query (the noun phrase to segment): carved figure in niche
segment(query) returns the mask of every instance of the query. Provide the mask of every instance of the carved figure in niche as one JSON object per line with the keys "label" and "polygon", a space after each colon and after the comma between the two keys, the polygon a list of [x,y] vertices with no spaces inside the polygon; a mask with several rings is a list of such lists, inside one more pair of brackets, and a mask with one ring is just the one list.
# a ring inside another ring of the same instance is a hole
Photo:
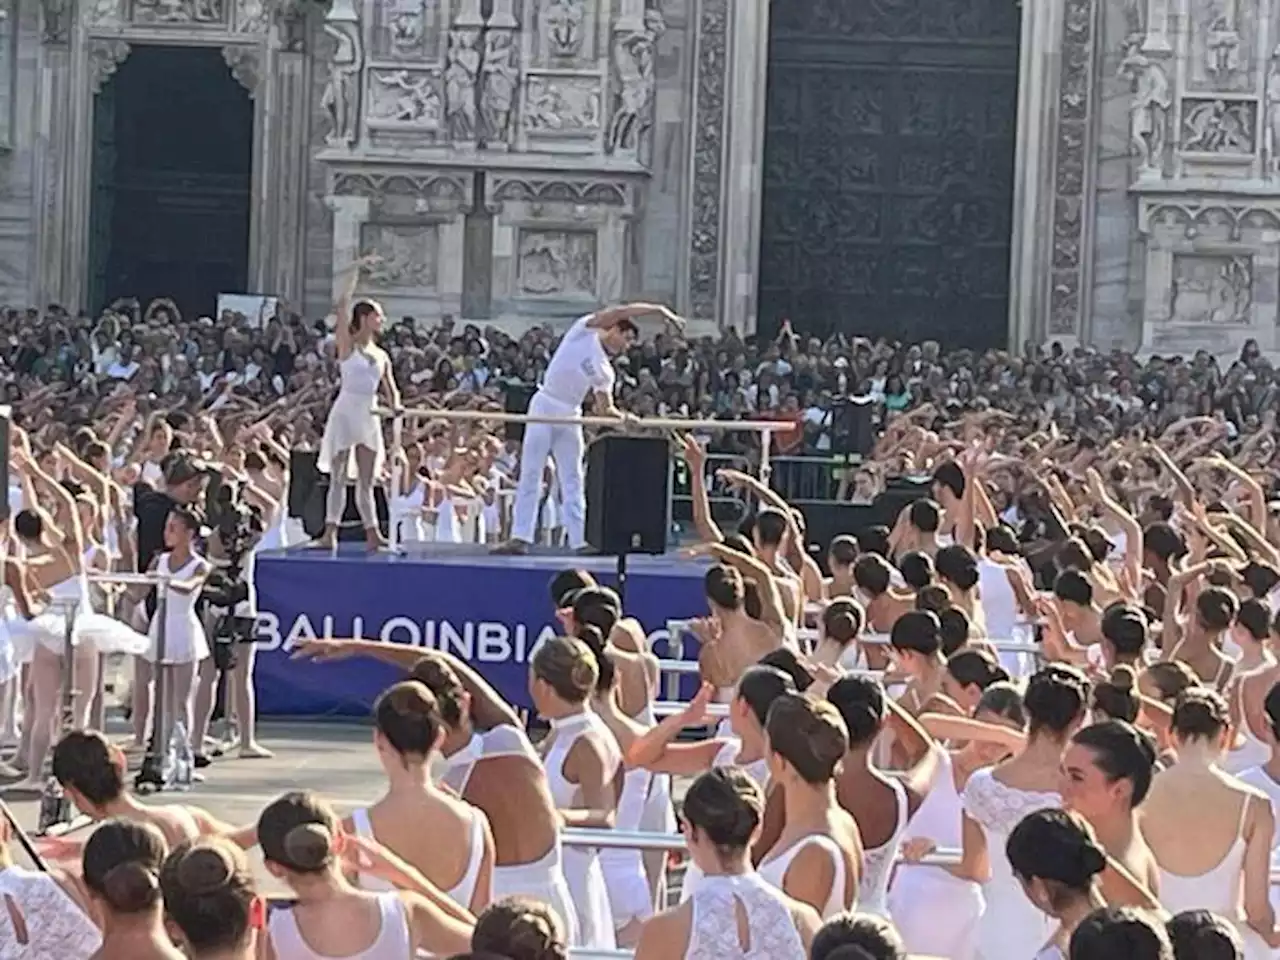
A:
{"label": "carved figure in niche", "polygon": [[1271,59],[1266,86],[1266,125],[1264,133],[1265,140],[1267,172],[1271,175],[1280,174],[1280,59]]}
{"label": "carved figure in niche", "polygon": [[133,20],[140,23],[163,23],[170,24],[193,23],[201,24],[210,23],[218,23],[223,21],[223,0],[134,0],[133,13]]}
{"label": "carved figure in niche", "polygon": [[555,57],[568,58],[577,57],[582,50],[584,37],[582,28],[586,13],[584,0],[551,0],[544,13],[545,34],[551,54]]}
{"label": "carved figure in niche", "polygon": [[420,49],[425,35],[425,10],[421,2],[410,5],[402,5],[393,9],[389,18],[388,25],[391,43],[398,54],[411,53]]}
{"label": "carved figure in niche", "polygon": [[1251,153],[1253,149],[1252,125],[1247,105],[1242,103],[1229,104],[1222,100],[1202,102],[1190,107],[1184,120],[1183,150],[1208,153]]}
{"label": "carved figure in niche", "polygon": [[1229,22],[1225,14],[1220,13],[1213,19],[1208,32],[1206,45],[1207,61],[1207,68],[1210,75],[1221,81],[1236,71],[1239,66],[1238,51],[1240,40],[1238,33]]}
{"label": "carved figure in niche", "polygon": [[543,232],[528,232],[521,239],[519,277],[522,292],[538,295],[577,293],[595,295],[595,272],[594,239],[589,233],[574,234]]}
{"label": "carved figure in niche", "polygon": [[1252,266],[1250,258],[1242,256],[1216,257],[1175,257],[1174,286],[1170,309],[1170,322],[1181,323],[1240,324],[1250,322],[1252,303]]}
{"label": "carved figure in niche", "polygon": [[1130,152],[1139,159],[1139,177],[1158,177],[1161,172],[1168,128],[1168,113],[1172,103],[1167,76],[1162,68],[1142,52],[1138,38],[1130,38],[1126,55],[1118,71],[1132,80],[1135,89],[1130,106]]}
{"label": "carved figure in niche", "polygon": [[503,30],[490,30],[485,37],[485,50],[483,62],[483,85],[480,103],[480,111],[482,123],[482,138],[489,147],[508,142],[510,122],[519,77],[513,33]]}
{"label": "carved figure in niche", "polygon": [[657,39],[665,32],[665,23],[660,12],[655,9],[645,11],[645,29],[617,35],[614,44],[614,56],[619,82],[619,89],[605,144],[606,151],[637,151],[643,134],[649,128],[651,111],[656,89],[655,61]]}
{"label": "carved figure in niche", "polygon": [[42,20],[42,30],[44,42],[51,44],[62,44],[67,42],[69,38],[70,16],[70,0],[42,0],[41,4]]}
{"label": "carved figure in niche", "polygon": [[357,140],[358,100],[358,87],[360,70],[363,62],[363,53],[358,23],[325,21],[324,31],[335,40],[335,48],[331,61],[329,78],[322,95],[321,104],[329,119],[330,129],[325,141],[331,146],[353,146]]}
{"label": "carved figure in niche", "polygon": [[449,136],[452,140],[462,142],[475,140],[477,136],[477,114],[476,87],[480,65],[480,53],[476,46],[480,31],[474,29],[456,29],[449,32],[448,49],[448,61],[444,72],[445,94],[445,109]]}
{"label": "carved figure in niche", "polygon": [[405,69],[386,73],[374,74],[372,78],[381,88],[381,93],[374,98],[371,111],[379,119],[431,129],[438,128],[441,120],[442,107],[433,77],[429,74],[412,74]]}
{"label": "carved figure in niche", "polygon": [[[258,33],[266,30],[267,20],[267,13],[264,0],[239,0],[236,7],[236,24],[238,31],[246,33]],[[110,0],[113,4],[116,0]],[[100,4],[104,0],[99,0]]]}

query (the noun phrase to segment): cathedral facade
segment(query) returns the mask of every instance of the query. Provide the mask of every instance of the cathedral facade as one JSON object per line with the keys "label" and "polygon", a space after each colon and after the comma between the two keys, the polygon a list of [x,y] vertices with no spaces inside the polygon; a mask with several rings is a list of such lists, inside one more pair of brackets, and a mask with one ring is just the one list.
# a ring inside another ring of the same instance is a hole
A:
{"label": "cathedral facade", "polygon": [[0,39],[0,289],[6,303],[97,310],[118,291],[100,277],[113,229],[104,222],[98,139],[105,92],[142,47],[213,49],[253,103],[244,291],[281,297],[313,317],[328,312],[337,272],[359,255],[378,254],[362,282],[395,315],[509,324],[562,321],[604,303],[643,297],[674,303],[702,329],[774,330],[785,317],[802,329],[951,340],[976,346],[1049,339],[1169,353],[1205,348],[1223,355],[1256,338],[1264,351],[1280,350],[1280,5],[1263,0],[795,0],[85,0],[3,0]]}

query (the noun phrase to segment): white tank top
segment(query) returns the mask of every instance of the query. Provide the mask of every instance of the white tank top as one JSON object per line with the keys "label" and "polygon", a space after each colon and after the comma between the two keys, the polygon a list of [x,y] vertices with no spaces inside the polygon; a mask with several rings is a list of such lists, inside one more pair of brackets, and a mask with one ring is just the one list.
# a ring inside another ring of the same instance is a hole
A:
{"label": "white tank top", "polygon": [[[14,866],[0,871],[0,956],[7,960],[67,960],[92,956],[101,946],[101,935],[91,920],[48,874],[30,871]],[[6,898],[12,901],[26,929],[27,941],[25,946],[19,946]]]}
{"label": "white tank top", "polygon": [[340,393],[370,399],[376,397],[378,387],[382,377],[382,362],[379,356],[368,350],[355,349],[339,364],[340,380]]}
{"label": "white tank top", "polygon": [[819,846],[832,858],[834,870],[833,882],[826,902],[820,912],[824,921],[846,910],[846,881],[843,851],[833,838],[820,834],[812,834],[798,840],[782,852],[762,862],[758,868],[760,876],[778,889],[785,892],[783,883],[787,870],[796,856],[809,846]]}
{"label": "white tank top", "polygon": [[[166,630],[171,631],[171,636],[187,630],[193,622],[198,626],[200,622],[195,608],[201,591],[181,592],[170,588],[165,589]],[[192,577],[201,558],[193,554],[183,566],[174,571],[171,566],[171,555],[166,553],[161,555],[157,562],[157,573],[169,575],[175,580],[182,581]]]}
{"label": "white tank top", "polygon": [[588,708],[581,713],[568,716],[552,722],[554,740],[544,759],[548,782],[553,799],[559,809],[574,809],[581,799],[581,790],[579,785],[568,781],[563,774],[563,763],[570,750],[582,736],[594,734],[605,749],[605,770],[617,770],[622,764],[621,752],[612,733],[604,723],[594,712]]}
{"label": "white tank top", "polygon": [[292,909],[273,910],[268,921],[268,931],[276,960],[405,960],[412,956],[412,945],[407,914],[399,893],[394,891],[376,894],[381,917],[377,938],[367,949],[339,958],[331,954],[322,954],[313,950],[303,938]]}
{"label": "white tank top", "polygon": [[1240,893],[1242,878],[1242,868],[1246,847],[1243,831],[1249,807],[1247,794],[1242,800],[1239,823],[1231,845],[1214,867],[1201,874],[1188,876],[1168,872],[1157,863],[1160,879],[1160,902],[1172,915],[1194,909],[1207,909],[1233,921],[1241,919]]}
{"label": "white tank top", "polygon": [[987,559],[981,559],[978,564],[979,586],[981,605],[986,622],[988,638],[1008,641],[1013,638],[1019,617],[1016,595],[1009,580],[1008,571],[1002,566]]}
{"label": "white tank top", "polygon": [[[690,937],[683,960],[805,960],[806,952],[788,906],[777,890],[755,872],[737,875],[718,875],[704,878],[693,897]],[[747,920],[748,944],[746,951],[740,948],[737,914],[737,903],[742,905]]]}
{"label": "white tank top", "polygon": [[879,847],[864,849],[857,907],[860,912],[869,912],[884,917],[888,917],[888,894],[890,881],[908,822],[909,810],[907,793],[904,785],[891,777],[890,784],[894,794],[897,820],[893,832],[888,840]]}
{"label": "white tank top", "polygon": [[[484,856],[486,818],[482,811],[472,807],[468,843],[468,858],[466,868],[458,883],[444,892],[448,897],[465,910],[470,910]],[[358,808],[352,812],[352,819],[357,835],[376,842],[367,808]],[[395,886],[373,875],[361,873],[358,878],[359,886],[366,891],[383,892],[396,890]]]}

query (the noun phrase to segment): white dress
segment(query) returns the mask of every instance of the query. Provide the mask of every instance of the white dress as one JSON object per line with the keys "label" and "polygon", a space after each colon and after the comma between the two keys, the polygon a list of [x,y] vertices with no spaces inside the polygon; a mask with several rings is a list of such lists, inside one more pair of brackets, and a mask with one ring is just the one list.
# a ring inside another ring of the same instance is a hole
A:
{"label": "white dress", "polygon": [[[210,650],[201,621],[195,608],[200,592],[183,593],[171,588],[165,590],[164,617],[164,656],[159,659],[160,611],[159,605],[150,625],[150,642],[143,656],[148,662],[155,663],[158,659],[165,664],[199,663],[210,655]],[[170,565],[171,555],[167,553],[158,558],[157,572],[172,575],[176,581],[191,578],[203,560],[194,554],[180,569],[172,570]]]}
{"label": "white dress", "polygon": [[973,773],[964,790],[962,801],[964,812],[980,825],[985,835],[992,876],[984,888],[986,908],[979,926],[976,957],[980,960],[1008,960],[1015,957],[1033,957],[1052,935],[1053,923],[1030,902],[1004,854],[1008,836],[1019,822],[1031,812],[1061,806],[1061,797],[1055,792],[1024,791],[1007,786],[996,779],[991,768]]}
{"label": "white dress", "polygon": [[888,891],[894,868],[908,824],[909,806],[906,788],[900,781],[891,778],[889,782],[894,794],[896,818],[894,829],[889,839],[877,848],[864,848],[857,906],[859,913],[871,913],[889,920]]}
{"label": "white dress", "polygon": [[[22,662],[14,634],[29,630],[27,623],[19,616],[13,596],[12,591],[6,583],[0,580],[0,684],[6,683],[13,679],[19,671]],[[13,630],[9,629],[12,623]]]}
{"label": "white dress", "polygon": [[[14,866],[0,870],[0,959],[5,960],[81,960],[94,954],[102,944],[100,932],[90,919],[49,875]],[[27,944],[19,947],[9,911],[2,906],[5,898],[11,899],[17,907],[26,928]]]}
{"label": "white dress", "polygon": [[[615,927],[598,849],[578,847],[564,849],[564,873],[577,912],[581,942],[578,946],[596,950],[612,950],[616,948]],[[544,760],[550,791],[558,809],[573,809],[581,803],[581,787],[566,780],[563,771],[564,760],[578,739],[584,736],[595,736],[605,748],[607,765],[617,768],[621,766],[621,756],[614,737],[600,718],[588,708],[584,712],[552,721],[552,742]]]}
{"label": "white dress", "polygon": [[427,541],[427,533],[423,513],[425,494],[425,485],[421,480],[417,480],[407,493],[398,493],[392,499],[389,505],[390,518],[399,543],[419,543]]}
{"label": "white dress", "polygon": [[[894,876],[889,897],[890,916],[900,933],[909,954],[944,957],[954,960],[974,960],[979,922],[985,905],[981,885],[958,878],[942,867],[902,863]],[[962,808],[960,795],[956,790],[952,758],[944,751],[930,789],[908,824],[906,838],[930,838],[938,850],[959,850],[962,843]]]}
{"label": "white dress", "polygon": [[[683,960],[806,960],[806,951],[787,904],[777,890],[756,873],[705,877],[693,899],[690,937]],[[738,923],[738,903],[747,919],[748,945],[746,951],[741,948]]]}
{"label": "white dress", "polygon": [[314,951],[303,938],[291,909],[278,909],[270,911],[267,930],[276,960],[399,960],[412,956],[413,946],[407,913],[400,893],[392,891],[379,893],[380,926],[377,938],[368,948],[340,958]]}
{"label": "white dress", "polygon": [[374,412],[378,388],[383,376],[387,360],[386,354],[377,348],[367,350],[355,349],[339,365],[340,389],[327,417],[320,447],[317,466],[321,472],[328,473],[335,456],[344,451],[350,452],[347,470],[348,478],[355,475],[355,447],[363,447],[375,452],[374,477],[379,476],[384,466],[385,450],[380,420]]}
{"label": "white dress", "polygon": [[[561,845],[558,836],[549,851],[540,859],[530,863],[500,866],[495,864],[492,874],[492,897],[494,901],[508,897],[522,897],[543,902],[557,912],[563,922],[570,944],[579,942],[577,914],[564,874]],[[499,725],[486,731],[474,733],[467,746],[446,758],[441,782],[453,789],[460,797],[464,795],[471,774],[477,764],[485,759],[518,756],[541,766],[541,761],[523,730],[509,725]]]}
{"label": "white dress", "polygon": [[[600,851],[599,858],[607,889],[616,930],[621,930],[634,920],[644,920],[653,915],[653,903],[641,851],[637,849],[606,849]],[[625,773],[615,821],[617,830],[632,832],[641,830],[652,777],[651,773],[643,768],[633,768]]]}
{"label": "white dress", "polygon": [[822,919],[826,921],[848,909],[847,884],[844,855],[839,845],[832,837],[821,834],[812,834],[801,838],[779,853],[774,854],[760,863],[758,868],[760,876],[780,890],[784,891],[784,880],[788,869],[796,856],[813,845],[820,848],[831,858],[834,871],[833,879],[828,897],[820,912]]}

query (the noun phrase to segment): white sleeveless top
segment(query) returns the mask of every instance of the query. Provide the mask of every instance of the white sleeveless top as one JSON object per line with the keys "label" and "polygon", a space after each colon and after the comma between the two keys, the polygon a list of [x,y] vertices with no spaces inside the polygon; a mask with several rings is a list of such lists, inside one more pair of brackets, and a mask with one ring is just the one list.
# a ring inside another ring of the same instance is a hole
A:
{"label": "white sleeveless top", "polygon": [[761,877],[780,890],[784,890],[783,882],[788,868],[796,856],[809,846],[819,846],[832,858],[834,870],[833,882],[827,899],[820,912],[822,919],[827,920],[846,910],[847,882],[843,852],[837,842],[827,835],[811,834],[798,840],[785,850],[760,863],[758,870]]}
{"label": "white sleeveless top", "polygon": [[1239,747],[1227,751],[1222,757],[1221,766],[1227,773],[1238,775],[1243,771],[1264,765],[1268,762],[1271,756],[1271,748],[1254,734],[1246,717],[1239,730],[1242,741]]}
{"label": "white sleeveless top", "polygon": [[1190,909],[1207,909],[1232,920],[1239,920],[1241,915],[1240,903],[1241,875],[1246,846],[1243,831],[1250,803],[1246,799],[1241,805],[1240,817],[1235,837],[1228,849],[1216,865],[1204,873],[1188,876],[1168,872],[1157,863],[1160,879],[1160,901],[1173,916]]}
{"label": "white sleeveless top", "polygon": [[543,761],[553,799],[559,809],[574,809],[582,797],[580,786],[567,780],[563,772],[563,763],[569,752],[581,737],[594,734],[603,746],[605,753],[605,768],[616,770],[622,765],[621,752],[612,733],[600,718],[588,707],[581,713],[568,716],[554,721],[552,727],[554,739]]}
{"label": "white sleeveless top", "polygon": [[1019,615],[1016,595],[1010,582],[1008,572],[1003,566],[985,558],[978,561],[979,586],[981,605],[986,622],[988,638],[1008,641],[1013,638]]}
{"label": "white sleeveless top", "polygon": [[376,895],[380,911],[380,927],[376,940],[366,949],[340,958],[314,951],[303,939],[292,909],[275,910],[271,912],[268,924],[268,934],[277,960],[404,960],[412,956],[412,942],[406,910],[398,892],[385,892]]}
{"label": "white sleeveless top", "polygon": [[904,784],[890,777],[890,784],[894,794],[897,818],[893,833],[885,843],[878,847],[864,849],[857,907],[860,912],[868,912],[887,918],[889,914],[888,905],[889,884],[909,819],[908,797]]}
{"label": "white sleeveless top", "polygon": [[[48,874],[31,871],[16,866],[0,870],[0,956],[7,960],[69,960],[91,956],[101,946],[101,934],[91,920]],[[12,901],[25,926],[28,940],[25,946],[18,945],[17,932],[13,926],[6,898]]]}
{"label": "white sleeveless top", "polygon": [[[198,662],[208,657],[210,652],[201,621],[195,609],[201,591],[181,592],[170,588],[165,589],[164,606],[165,648],[163,662],[168,664]],[[179,581],[191,578],[202,560],[194,553],[185,564],[176,570],[171,567],[171,554],[165,552],[157,561],[157,572],[169,575]],[[153,643],[148,660],[155,661],[158,655],[158,640],[161,611],[158,607],[151,623],[149,633]]]}
{"label": "white sleeveless top", "polygon": [[395,525],[399,542],[417,543],[427,540],[423,512],[425,497],[425,486],[420,480],[414,483],[407,493],[394,495],[390,504],[391,522]]}
{"label": "white sleeveless top", "polygon": [[[465,910],[470,910],[484,857],[486,816],[478,808],[470,807],[471,816],[467,865],[461,878],[454,886],[444,892],[448,897]],[[357,835],[372,840],[376,840],[367,808],[358,808],[352,812],[352,819]],[[373,875],[362,873],[358,877],[359,886],[364,890],[379,892],[394,891],[396,887]]]}
{"label": "white sleeveless top", "polygon": [[[705,877],[693,897],[690,937],[683,960],[806,960],[806,951],[787,905],[778,891],[756,873]],[[741,903],[747,921],[748,947],[743,951],[739,939],[737,903]]]}
{"label": "white sleeveless top", "polygon": [[378,387],[382,378],[382,361],[377,355],[369,351],[354,349],[339,363],[340,385],[340,393],[372,400],[377,394]]}

